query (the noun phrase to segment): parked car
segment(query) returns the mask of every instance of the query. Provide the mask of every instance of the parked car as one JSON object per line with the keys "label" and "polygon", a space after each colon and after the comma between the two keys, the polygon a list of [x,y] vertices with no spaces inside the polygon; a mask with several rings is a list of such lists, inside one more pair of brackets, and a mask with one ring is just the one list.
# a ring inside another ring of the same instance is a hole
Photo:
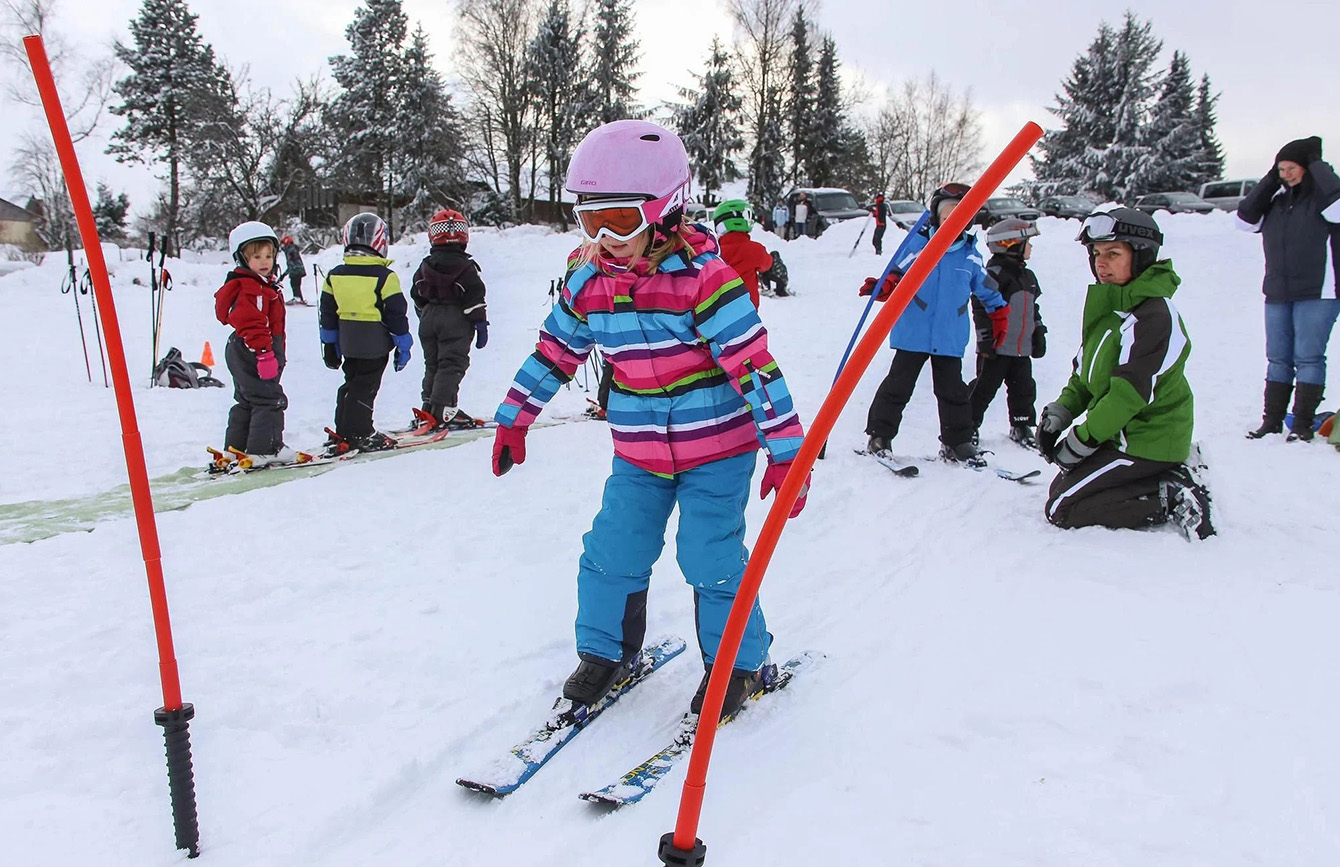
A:
{"label": "parked car", "polygon": [[795,188],[786,195],[786,203],[793,211],[801,193],[805,193],[813,212],[809,220],[809,231],[816,237],[831,225],[840,221],[866,217],[870,212],[860,206],[855,196],[847,190],[838,188]]}
{"label": "parked car", "polygon": [[1038,204],[1037,209],[1046,215],[1069,219],[1073,218],[1082,220],[1092,212],[1095,206],[1094,202],[1083,196],[1054,196],[1041,200]]}
{"label": "parked car", "polygon": [[711,210],[703,204],[698,202],[689,202],[684,205],[684,214],[691,222],[700,223],[709,223]]}
{"label": "parked car", "polygon": [[889,221],[906,231],[913,226],[926,210],[926,206],[919,202],[908,200],[898,200],[890,201],[886,200]]}
{"label": "parked car", "polygon": [[1161,210],[1172,213],[1193,213],[1206,214],[1215,210],[1215,206],[1205,201],[1198,196],[1188,192],[1167,192],[1144,195],[1138,198],[1132,207],[1153,215]]}
{"label": "parked car", "polygon": [[1201,198],[1220,209],[1232,212],[1236,210],[1241,201],[1258,183],[1257,179],[1229,179],[1210,182],[1201,185],[1199,192]]}
{"label": "parked car", "polygon": [[1041,214],[1038,209],[1030,207],[1019,199],[1010,197],[994,197],[988,199],[985,205],[978,214],[977,221],[987,227],[1007,218],[1016,218],[1034,221],[1040,218]]}

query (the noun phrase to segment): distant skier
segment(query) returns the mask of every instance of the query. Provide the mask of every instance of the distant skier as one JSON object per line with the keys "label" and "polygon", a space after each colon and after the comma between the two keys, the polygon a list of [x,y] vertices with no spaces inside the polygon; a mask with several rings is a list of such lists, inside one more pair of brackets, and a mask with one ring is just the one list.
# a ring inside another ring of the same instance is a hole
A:
{"label": "distant skier", "polygon": [[882,255],[882,241],[886,231],[889,210],[883,193],[877,193],[871,213],[875,223],[875,229],[871,239],[876,255]]}
{"label": "distant skier", "polygon": [[271,227],[261,222],[245,222],[230,231],[229,244],[236,265],[215,295],[215,318],[234,329],[225,347],[225,361],[233,379],[235,404],[229,412],[224,449],[235,449],[251,456],[257,465],[297,456],[283,444],[284,415],[288,402],[279,380],[285,365],[285,307],[281,293],[274,280],[279,241]]}
{"label": "distant skier", "polygon": [[[974,235],[966,232],[955,239],[892,329],[889,345],[896,351],[889,372],[878,388],[867,415],[868,452],[892,459],[891,440],[898,435],[904,410],[913,393],[920,371],[929,359],[940,422],[941,458],[950,461],[980,461],[973,439],[974,429],[968,389],[962,378],[962,359],[971,330],[968,312],[970,296],[981,300],[993,327],[993,342],[1003,339],[1009,314],[1006,303],[987,277]],[[866,297],[875,291],[877,300],[887,300],[897,283],[945,219],[971,188],[961,183],[947,183],[931,196],[929,224],[911,238],[911,244],[880,287],[874,278],[868,278],[858,294]]]}
{"label": "distant skier", "polygon": [[480,277],[480,266],[466,251],[469,239],[469,227],[465,216],[456,210],[444,209],[435,213],[429,223],[430,252],[415,272],[410,294],[420,321],[418,331],[424,355],[425,373],[422,388],[423,409],[433,415],[440,428],[470,428],[478,426],[475,418],[458,408],[460,385],[469,367],[471,343],[478,349],[484,348],[488,339],[488,325],[484,283]]}
{"label": "distant skier", "polygon": [[351,446],[365,452],[391,448],[394,442],[373,428],[373,407],[390,354],[394,353],[394,369],[398,372],[409,363],[413,343],[407,315],[408,306],[397,275],[389,266],[389,232],[386,223],[374,213],[361,213],[350,219],[343,229],[344,262],[327,271],[320,300],[319,319],[324,362],[331,370],[343,368],[345,380],[338,391],[334,418],[337,437],[326,443],[330,451]]}
{"label": "distant skier", "polygon": [[1037,445],[1033,429],[1036,423],[1035,405],[1037,389],[1032,370],[1032,359],[1044,357],[1046,346],[1045,339],[1046,327],[1042,322],[1038,298],[1041,293],[1036,275],[1025,264],[1033,252],[1030,238],[1040,234],[1034,222],[1010,217],[991,226],[986,233],[988,249],[992,254],[986,270],[1007,303],[1009,313],[1003,338],[998,337],[994,322],[976,296],[971,299],[977,338],[976,378],[969,385],[974,434],[980,429],[987,409],[1002,383],[1006,386],[1011,440],[1027,448],[1035,449]]}
{"label": "distant skier", "polygon": [[287,235],[281,241],[282,251],[285,257],[286,271],[292,294],[292,303],[306,305],[302,292],[302,283],[307,272],[299,249],[293,237]]}
{"label": "distant skier", "polygon": [[756,309],[760,306],[759,273],[769,270],[773,263],[772,257],[763,245],[752,239],[750,232],[753,226],[753,211],[746,201],[736,199],[722,201],[713,212],[713,220],[718,237],[721,258],[742,278]]}
{"label": "distant skier", "polygon": [[[744,509],[760,443],[769,453],[759,496],[778,490],[804,437],[787,384],[768,349],[767,334],[744,287],[718,255],[714,239],[682,218],[690,180],[688,157],[678,136],[646,121],[622,120],[596,128],[583,139],[572,156],[565,189],[578,195],[574,213],[583,237],[577,264],[542,329],[536,350],[520,369],[496,415],[493,473],[501,475],[526,458],[526,431],[558,388],[571,379],[593,349],[604,353],[615,374],[608,415],[616,452],[600,510],[584,540],[578,575],[577,647],[580,663],[564,685],[564,696],[573,702],[592,705],[626,677],[644,639],[649,578],[662,549],[667,520],[679,508],[678,555],[680,568],[695,592],[695,617],[704,661],[709,673],[747,561]],[[770,640],[760,606],[754,603],[722,708],[728,715],[763,687]],[[705,675],[689,708],[700,713],[707,680]],[[803,509],[808,481],[791,515]]]}
{"label": "distant skier", "polygon": [[1214,535],[1208,490],[1184,463],[1191,454],[1194,417],[1193,395],[1183,369],[1192,349],[1184,323],[1171,299],[1181,282],[1170,261],[1157,259],[1163,237],[1153,217],[1132,208],[1114,208],[1085,218],[1079,239],[1089,250],[1090,266],[1097,281],[1088,287],[1083,314],[1082,344],[1069,381],[1057,400],[1043,408],[1038,435],[1040,448],[1061,470],[1052,483],[1045,510],[1046,520],[1062,528],[1086,527],[1139,528],[1173,521],[1189,539]]}

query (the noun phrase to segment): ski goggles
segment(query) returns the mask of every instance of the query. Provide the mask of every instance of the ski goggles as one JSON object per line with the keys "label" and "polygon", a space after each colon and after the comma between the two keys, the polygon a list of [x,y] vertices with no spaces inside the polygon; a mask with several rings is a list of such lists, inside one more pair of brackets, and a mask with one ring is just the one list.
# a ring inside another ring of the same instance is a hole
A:
{"label": "ski goggles", "polygon": [[1090,215],[1083,221],[1081,229],[1075,239],[1087,244],[1095,242],[1145,240],[1155,245],[1163,245],[1163,234],[1155,228],[1122,221],[1110,213],[1103,212]]}
{"label": "ski goggles", "polygon": [[987,231],[987,243],[996,243],[1007,247],[1016,245],[1023,242],[1029,238],[1039,236],[1041,232],[1034,223],[1000,232]]}
{"label": "ski goggles", "polygon": [[573,207],[573,214],[582,235],[588,242],[595,242],[604,236],[622,242],[630,241],[652,226],[661,223],[671,211],[683,205],[687,185],[663,197],[649,200],[641,197],[617,197],[580,202]]}

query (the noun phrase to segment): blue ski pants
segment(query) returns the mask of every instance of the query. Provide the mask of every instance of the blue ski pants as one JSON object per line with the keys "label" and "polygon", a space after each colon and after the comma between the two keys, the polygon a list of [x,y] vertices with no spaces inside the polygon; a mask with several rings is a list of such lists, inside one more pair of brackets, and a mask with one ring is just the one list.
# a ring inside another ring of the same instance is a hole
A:
{"label": "blue ski pants", "polygon": [[[680,514],[676,539],[678,564],[687,582],[694,588],[697,635],[704,662],[713,662],[747,562],[744,514],[757,455],[753,452],[712,462],[668,478],[652,474],[616,456],[604,490],[601,508],[584,540],[578,576],[577,648],[580,655],[608,659],[629,659],[640,650],[646,633],[646,600],[652,568],[661,554],[671,510],[678,504]],[[755,600],[734,668],[756,671],[764,664],[771,641],[759,603]]]}

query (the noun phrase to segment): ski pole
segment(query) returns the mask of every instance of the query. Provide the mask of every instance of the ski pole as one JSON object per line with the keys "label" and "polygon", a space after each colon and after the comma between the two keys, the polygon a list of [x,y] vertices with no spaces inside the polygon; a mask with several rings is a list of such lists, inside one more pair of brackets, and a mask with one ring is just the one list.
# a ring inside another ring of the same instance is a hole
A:
{"label": "ski pole", "polygon": [[157,301],[154,319],[153,336],[153,351],[156,367],[158,354],[160,350],[160,340],[166,292],[171,290],[171,276],[164,266],[167,253],[167,245],[163,244],[160,249],[160,257],[158,267],[156,271],[157,281]]}
{"label": "ski pole", "polygon": [[81,343],[85,362],[88,381],[92,384],[91,371],[87,350],[85,333],[82,321],[82,316],[78,296],[79,295],[72,247],[67,237],[67,257],[69,270],[67,276],[62,280],[61,290],[62,294],[71,294],[74,300]]}
{"label": "ski pole", "polygon": [[104,351],[101,328],[97,306],[96,292],[92,292],[92,277],[86,263],[84,273],[80,283],[79,292],[89,296],[94,318],[95,334],[98,346],[105,388],[110,387],[108,376],[106,359]]}
{"label": "ski pole", "polygon": [[858,237],[852,247],[848,257],[851,258],[857,250],[866,230],[869,226],[871,215],[867,215],[867,220],[863,225]]}
{"label": "ski pole", "polygon": [[156,385],[155,371],[158,364],[156,339],[154,335],[157,304],[157,280],[153,263],[156,246],[156,232],[150,231],[148,237],[148,246],[146,257],[150,267],[151,309],[151,377],[150,388]]}

